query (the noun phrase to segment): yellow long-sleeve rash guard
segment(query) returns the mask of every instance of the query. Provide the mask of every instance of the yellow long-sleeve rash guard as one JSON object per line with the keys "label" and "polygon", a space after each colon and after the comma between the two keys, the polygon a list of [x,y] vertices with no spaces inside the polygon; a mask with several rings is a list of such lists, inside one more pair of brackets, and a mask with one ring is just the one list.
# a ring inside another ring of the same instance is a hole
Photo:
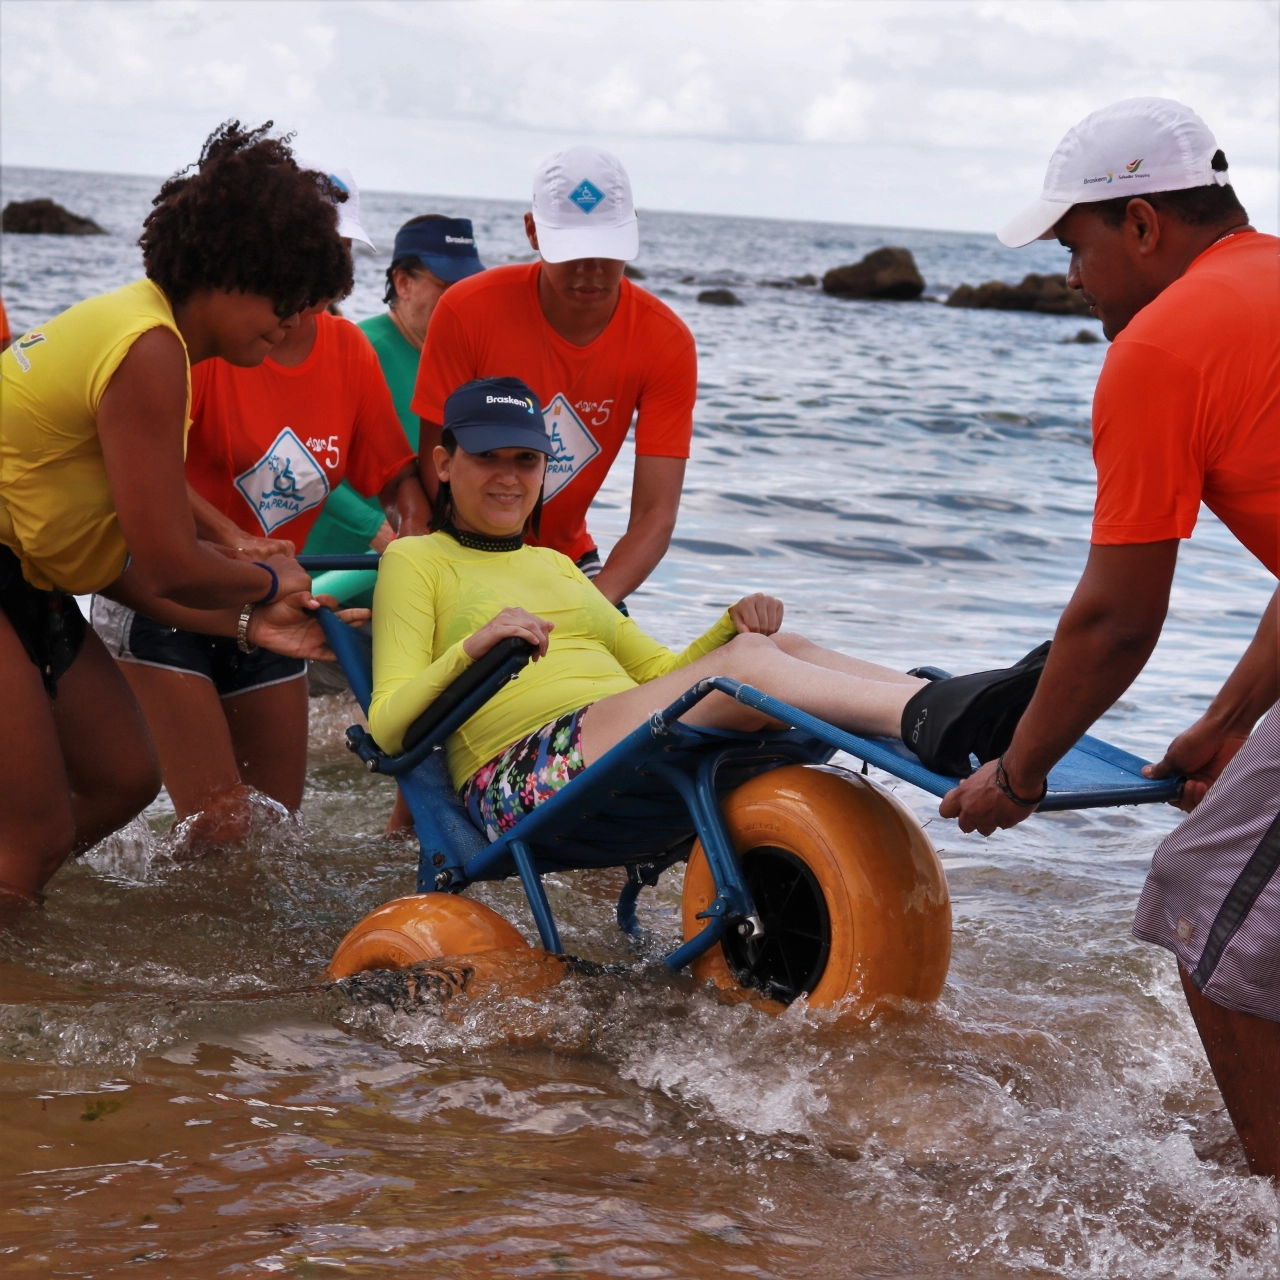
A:
{"label": "yellow long-sleeve rash guard", "polygon": [[507,607],[520,607],[553,623],[547,656],[527,667],[447,741],[447,760],[453,784],[459,788],[481,767],[518,740],[571,711],[679,669],[728,642],[737,632],[727,612],[708,632],[678,655],[643,633],[633,621],[619,613],[566,557],[548,548],[525,546],[514,552],[485,552],[462,547],[449,535],[443,533],[394,541],[382,557],[374,599],[373,690],[369,714],[370,732],[385,751],[398,752],[409,726],[470,663],[461,643]]}

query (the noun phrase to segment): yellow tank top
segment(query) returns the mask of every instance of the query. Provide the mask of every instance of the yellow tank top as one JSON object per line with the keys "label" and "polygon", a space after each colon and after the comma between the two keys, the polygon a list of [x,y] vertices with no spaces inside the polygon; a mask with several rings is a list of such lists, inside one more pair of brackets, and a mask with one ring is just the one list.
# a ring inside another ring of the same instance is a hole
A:
{"label": "yellow tank top", "polygon": [[[135,340],[152,328],[167,327],[181,339],[167,295],[151,280],[144,279],[77,304],[36,329],[22,335],[0,357],[0,540],[19,556],[26,580],[36,587],[85,594],[104,588],[125,568],[127,550],[114,508],[97,431],[97,408],[109,382]],[[188,364],[186,425],[190,425],[190,370]]]}

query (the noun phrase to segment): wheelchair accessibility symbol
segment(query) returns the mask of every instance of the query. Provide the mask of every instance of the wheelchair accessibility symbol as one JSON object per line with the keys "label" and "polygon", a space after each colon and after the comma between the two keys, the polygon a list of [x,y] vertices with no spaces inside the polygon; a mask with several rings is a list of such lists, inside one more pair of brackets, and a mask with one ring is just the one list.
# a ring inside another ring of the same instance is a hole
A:
{"label": "wheelchair accessibility symbol", "polygon": [[328,478],[314,457],[291,428],[284,428],[276,438],[267,452],[255,465],[236,478],[235,484],[257,516],[266,535],[297,516],[322,504],[330,491]]}
{"label": "wheelchair accessibility symbol", "polygon": [[600,452],[602,448],[562,393],[558,393],[544,410],[544,420],[554,451],[548,462],[543,491],[543,501],[548,501],[568,485],[581,470]]}

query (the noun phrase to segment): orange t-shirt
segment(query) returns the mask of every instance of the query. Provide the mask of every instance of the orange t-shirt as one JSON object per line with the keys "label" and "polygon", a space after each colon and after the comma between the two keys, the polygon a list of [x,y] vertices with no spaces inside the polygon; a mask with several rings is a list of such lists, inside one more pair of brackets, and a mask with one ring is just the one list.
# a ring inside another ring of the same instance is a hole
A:
{"label": "orange t-shirt", "polygon": [[0,299],[0,349],[6,348],[11,342],[12,336],[6,311],[2,299]]}
{"label": "orange t-shirt", "polygon": [[399,421],[374,350],[365,335],[350,321],[324,313],[318,315],[315,343],[305,361],[292,368],[267,359],[255,368],[240,368],[213,357],[192,367],[192,425],[187,444],[186,477],[200,494],[247,532],[289,539],[300,549],[330,492],[345,476],[362,495],[375,495],[415,457]]}
{"label": "orange t-shirt", "polygon": [[1097,545],[1121,545],[1190,537],[1202,501],[1270,571],[1280,577],[1280,238],[1249,231],[1236,234],[1205,249],[1179,278],[1136,315],[1108,352],[1095,394],[1093,409],[1094,456],[1099,477],[1092,540]]}
{"label": "orange t-shirt", "polygon": [[452,286],[437,305],[430,322],[411,407],[422,419],[441,424],[445,398],[462,384],[480,377],[516,376],[524,380],[540,399],[555,452],[548,465],[539,542],[576,560],[596,546],[586,527],[587,511],[617,455],[638,409],[635,444],[638,456],[689,457],[697,379],[696,348],[688,327],[660,300],[623,278],[618,305],[605,331],[588,346],[575,346],[558,335],[544,318],[537,295],[539,262],[488,269]]}

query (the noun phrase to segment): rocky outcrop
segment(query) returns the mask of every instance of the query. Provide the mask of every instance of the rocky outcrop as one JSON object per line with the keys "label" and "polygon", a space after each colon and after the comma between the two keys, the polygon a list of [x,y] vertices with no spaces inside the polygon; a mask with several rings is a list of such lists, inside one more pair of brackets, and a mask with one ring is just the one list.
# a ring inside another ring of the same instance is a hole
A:
{"label": "rocky outcrop", "polygon": [[723,288],[702,290],[697,296],[697,302],[713,305],[724,306],[740,306],[744,305],[741,299],[729,289]]}
{"label": "rocky outcrop", "polygon": [[1018,286],[994,280],[978,286],[960,285],[947,299],[946,306],[973,309],[989,309],[1032,312],[1057,315],[1089,315],[1089,308],[1080,291],[1067,288],[1064,275],[1040,275],[1028,274]]}
{"label": "rocky outcrop", "polygon": [[822,288],[825,293],[844,298],[882,300],[916,300],[923,294],[925,283],[909,250],[898,247],[885,247],[869,253],[857,264],[832,268],[822,278]]}
{"label": "rocky outcrop", "polygon": [[815,287],[819,282],[816,277],[811,274],[807,273],[803,275],[778,279],[766,279],[759,282],[762,286],[779,289],[790,290],[799,287]]}
{"label": "rocky outcrop", "polygon": [[1082,329],[1077,332],[1073,337],[1062,339],[1063,343],[1080,344],[1096,344],[1101,342],[1102,338],[1092,330]]}
{"label": "rocky outcrop", "polygon": [[107,233],[92,219],[71,213],[48,197],[25,201],[13,201],[6,205],[0,218],[0,231],[6,234],[101,235]]}

